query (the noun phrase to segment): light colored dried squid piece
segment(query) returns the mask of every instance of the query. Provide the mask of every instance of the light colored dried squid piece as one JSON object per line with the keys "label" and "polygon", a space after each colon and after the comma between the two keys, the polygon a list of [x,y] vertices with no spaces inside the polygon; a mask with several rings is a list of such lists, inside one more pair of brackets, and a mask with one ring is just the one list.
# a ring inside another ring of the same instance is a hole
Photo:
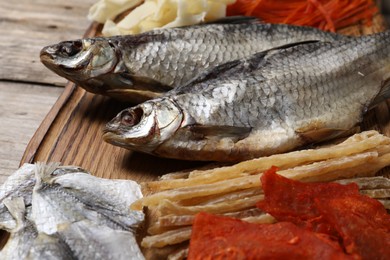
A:
{"label": "light colored dried squid piece", "polygon": [[[138,210],[142,209],[143,206],[154,207],[158,206],[161,201],[165,199],[172,201],[177,201],[199,197],[214,195],[252,188],[256,187],[260,188],[259,179],[262,174],[258,174],[232,179],[226,180],[215,183],[182,188],[164,191],[144,197],[131,205],[132,209]],[[311,180],[320,181],[329,180],[326,175],[336,171],[341,173],[336,175],[339,179],[343,177],[343,170],[348,177],[351,177],[346,169],[355,167],[360,165],[364,166],[371,161],[378,157],[378,152],[368,152],[344,157],[331,159],[297,167],[290,169],[277,172],[284,177],[296,180],[301,180],[307,178],[311,178]],[[386,159],[382,161],[388,163]],[[384,163],[380,163],[381,167]]]}
{"label": "light colored dried squid piece", "polygon": [[310,182],[319,182],[332,181],[340,179],[344,179],[358,177],[367,177],[374,176],[376,172],[377,172],[390,164],[390,154],[386,154],[371,160],[367,160],[367,162],[361,165],[355,165],[354,167],[350,167],[346,169],[341,168],[330,173],[325,176],[310,176],[301,179],[301,181]]}
{"label": "light colored dried squid piece", "polygon": [[[151,225],[148,229],[148,234],[152,235],[161,233],[167,230],[167,228],[186,226],[192,225],[194,218],[195,220],[195,215],[167,215],[159,217],[157,221],[151,224]],[[232,212],[221,214],[222,215],[234,218],[245,219],[255,218],[266,214],[258,208],[253,208],[240,211]]]}
{"label": "light colored dried squid piece", "polygon": [[[390,144],[390,138],[382,135],[375,131],[367,131],[359,134],[356,134],[345,141],[339,144],[333,146],[316,149],[304,150],[269,156],[242,162],[235,165],[206,170],[197,170],[184,174],[189,177],[185,179],[172,179],[143,183],[142,186],[145,191],[154,192],[183,187],[188,187],[203,184],[214,183],[223,180],[241,177],[264,171],[274,165],[278,166],[280,170],[294,167],[299,165],[346,156],[363,152],[371,149],[375,151],[380,145]],[[181,173],[175,173],[178,175]]]}
{"label": "light colored dried squid piece", "polygon": [[160,248],[170,245],[178,244],[185,241],[189,240],[191,235],[191,231],[192,227],[185,227],[178,229],[174,230],[165,232],[161,234],[151,236],[147,236],[142,240],[141,245],[142,247],[147,248],[155,247]]}
{"label": "light colored dried squid piece", "polygon": [[164,232],[170,228],[174,227],[175,228],[179,228],[185,226],[191,226],[193,223],[195,216],[193,215],[168,215],[170,216],[165,216],[159,217],[157,221],[151,224],[147,230],[147,234],[154,235],[159,234]]}
{"label": "light colored dried squid piece", "polygon": [[206,212],[214,214],[219,214],[247,209],[255,206],[257,202],[264,199],[264,195],[258,195],[251,197],[238,199],[236,200],[227,200],[219,203],[213,204],[202,205],[186,206],[182,206],[175,202],[169,200],[165,200],[161,201],[157,208],[161,215],[166,215],[170,214],[177,215],[192,215],[196,214],[200,212]]}
{"label": "light colored dried squid piece", "polygon": [[[190,240],[192,227],[187,227],[165,232],[157,235],[147,236],[142,240],[141,245],[147,248],[156,247],[160,248],[165,246],[177,244],[185,241]],[[249,217],[243,220],[253,223],[264,224],[274,223],[275,219],[268,214],[265,214],[260,216],[254,217]]]}
{"label": "light colored dried squid piece", "polygon": [[194,198],[226,193],[235,191],[245,189],[256,187],[260,187],[259,180],[259,174],[254,176],[247,176],[230,180],[222,181],[217,183],[194,186],[195,187],[187,187],[181,188],[174,190],[168,190],[153,194],[135,202],[131,206],[132,210],[133,209],[141,210],[143,206],[156,207],[163,199],[167,199],[173,201],[177,201]]}
{"label": "light colored dried squid piece", "polygon": [[176,252],[172,253],[167,256],[167,260],[182,260],[187,258],[189,250],[188,246],[185,248],[183,248],[179,250]]}
{"label": "light colored dried squid piece", "polygon": [[220,203],[225,201],[229,201],[241,199],[251,197],[257,195],[263,194],[264,193],[262,189],[259,189],[259,187],[255,187],[255,188],[246,189],[224,194],[217,195],[207,199],[203,200],[199,205],[204,205]]}

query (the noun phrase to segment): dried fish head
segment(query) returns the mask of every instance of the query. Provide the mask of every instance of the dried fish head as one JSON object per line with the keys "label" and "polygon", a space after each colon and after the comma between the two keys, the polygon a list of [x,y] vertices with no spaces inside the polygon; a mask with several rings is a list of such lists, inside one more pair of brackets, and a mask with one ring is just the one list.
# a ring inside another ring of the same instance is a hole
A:
{"label": "dried fish head", "polygon": [[165,98],[161,98],[155,100],[146,102],[137,106],[130,108],[124,110],[120,113],[112,120],[107,124],[105,129],[104,140],[110,143],[128,148],[135,147],[141,147],[144,152],[150,153],[158,146],[173,135],[180,127],[184,118],[182,111],[173,101]]}
{"label": "dried fish head", "polygon": [[60,75],[81,85],[89,91],[95,93],[102,93],[102,87],[105,83],[99,79],[99,76],[113,72],[118,62],[118,55],[120,52],[114,43],[109,40],[102,38],[91,38],[89,39],[85,39],[61,42],[57,44],[45,47],[41,50],[40,57],[43,64],[51,70]]}

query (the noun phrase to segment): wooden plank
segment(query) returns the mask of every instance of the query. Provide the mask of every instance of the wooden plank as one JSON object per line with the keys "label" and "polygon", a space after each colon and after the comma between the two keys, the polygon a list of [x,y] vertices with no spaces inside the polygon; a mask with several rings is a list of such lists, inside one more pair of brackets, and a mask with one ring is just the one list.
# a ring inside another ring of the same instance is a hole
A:
{"label": "wooden plank", "polygon": [[63,1],[57,0],[19,0],[17,1],[0,1],[0,34],[2,38],[0,42],[0,79],[54,84],[64,86],[67,81],[51,72],[40,63],[39,56],[39,52],[44,46],[62,41],[81,37],[90,23],[86,18],[89,7],[97,0],[82,0],[84,1],[72,0]]}
{"label": "wooden plank", "polygon": [[0,183],[3,183],[7,177],[15,171],[18,167],[23,154],[29,141],[38,127],[40,123],[53,105],[64,88],[49,87],[26,84],[20,84],[0,82],[0,120],[1,124],[0,131]]}

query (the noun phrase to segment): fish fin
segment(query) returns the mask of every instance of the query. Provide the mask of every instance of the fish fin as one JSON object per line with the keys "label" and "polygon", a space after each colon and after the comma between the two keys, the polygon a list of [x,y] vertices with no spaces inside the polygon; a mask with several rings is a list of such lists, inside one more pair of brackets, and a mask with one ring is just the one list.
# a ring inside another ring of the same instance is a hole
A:
{"label": "fish fin", "polygon": [[248,16],[229,16],[225,17],[212,21],[201,23],[202,25],[215,24],[255,24],[262,23],[262,21],[258,19],[260,18]]}
{"label": "fish fin", "polygon": [[282,50],[294,47],[303,45],[317,43],[322,41],[319,40],[307,40],[303,41],[300,41],[286,44],[275,47],[256,54],[254,55],[260,55],[261,53],[268,54],[276,52]]}
{"label": "fish fin", "polygon": [[373,108],[385,100],[390,98],[390,79],[388,79],[383,82],[382,81],[382,86],[380,91],[377,95],[371,102],[368,108],[368,110]]}
{"label": "fish fin", "polygon": [[206,138],[211,139],[209,138],[220,137],[226,137],[231,138],[235,141],[237,141],[246,138],[250,133],[252,129],[251,127],[247,127],[225,126],[211,126],[195,125],[191,125],[190,124],[189,129],[195,136],[200,138],[201,139]]}
{"label": "fish fin", "polygon": [[[133,83],[132,88],[138,89],[141,90],[147,90],[159,92],[165,92],[171,90],[172,88],[171,86],[165,85],[158,81],[150,78],[146,77],[135,76],[127,75],[128,79],[129,77]],[[124,72],[123,74],[122,72],[122,78],[126,77]]]}
{"label": "fish fin", "polygon": [[316,129],[308,130],[303,132],[297,131],[296,132],[302,139],[305,143],[316,143],[333,139],[339,137],[345,136],[346,133],[351,133],[351,129],[344,129],[326,128],[322,128],[320,129]]}
{"label": "fish fin", "polygon": [[196,76],[186,83],[180,86],[179,86],[165,94],[167,96],[176,95],[184,93],[194,93],[199,92],[199,89],[193,87],[196,85],[205,81],[215,79],[221,77],[222,73],[224,73],[240,65],[243,62],[240,60],[233,60],[211,68],[207,69]]}

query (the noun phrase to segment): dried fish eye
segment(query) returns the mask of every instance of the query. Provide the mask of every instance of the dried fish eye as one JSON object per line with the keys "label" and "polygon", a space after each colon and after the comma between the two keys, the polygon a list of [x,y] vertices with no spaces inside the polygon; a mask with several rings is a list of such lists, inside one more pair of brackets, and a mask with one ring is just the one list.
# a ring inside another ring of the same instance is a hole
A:
{"label": "dried fish eye", "polygon": [[124,111],[121,117],[121,123],[124,125],[129,126],[133,126],[139,123],[141,118],[142,118],[143,113],[142,109],[138,108],[135,109],[131,111]]}

